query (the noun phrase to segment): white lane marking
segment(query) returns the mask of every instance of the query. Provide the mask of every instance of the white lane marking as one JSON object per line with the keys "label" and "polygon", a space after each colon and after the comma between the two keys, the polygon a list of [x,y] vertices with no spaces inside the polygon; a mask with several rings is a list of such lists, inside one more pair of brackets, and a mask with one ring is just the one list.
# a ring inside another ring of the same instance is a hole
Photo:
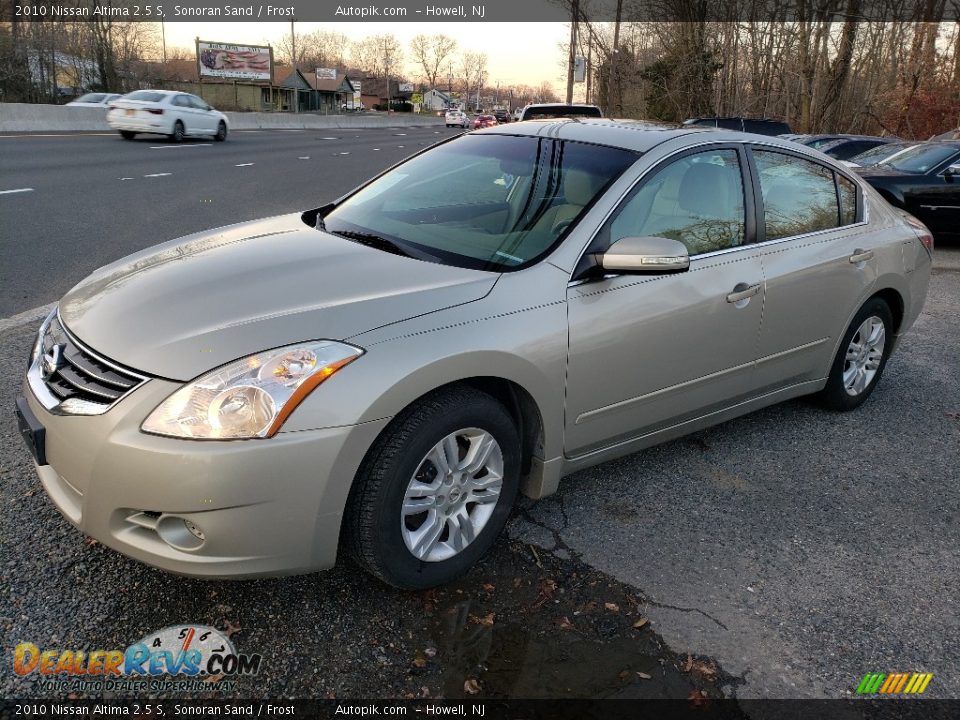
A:
{"label": "white lane marking", "polygon": [[49,134],[27,133],[22,134],[14,134],[0,135],[0,138],[10,138],[33,137],[79,137],[102,136],[114,136],[114,133],[93,133],[71,134]]}
{"label": "white lane marking", "polygon": [[149,146],[149,149],[177,149],[197,147],[208,147],[212,146],[212,143],[208,143],[206,144],[187,144],[175,145],[153,146]]}
{"label": "white lane marking", "polygon": [[4,190],[0,192],[0,194],[9,194],[18,193],[31,192],[35,189],[31,188],[19,188],[21,189]]}
{"label": "white lane marking", "polygon": [[402,145],[399,145],[396,147],[400,148],[404,148],[406,146]]}
{"label": "white lane marking", "polygon": [[234,166],[239,167],[245,167],[254,165],[256,163],[250,162],[252,163],[247,163],[237,164]]}
{"label": "white lane marking", "polygon": [[124,181],[132,180],[135,178],[131,177],[121,177],[123,178],[119,178],[119,180]]}
{"label": "white lane marking", "polygon": [[37,307],[30,309],[8,318],[0,319],[0,332],[16,327],[40,320],[46,317],[57,303],[51,303],[46,305]]}
{"label": "white lane marking", "polygon": [[379,148],[373,148],[374,151],[378,151],[381,149]]}
{"label": "white lane marking", "polygon": [[440,132],[438,131],[434,131],[433,134],[440,134]]}
{"label": "white lane marking", "polygon": [[336,140],[340,138],[335,137],[323,137],[320,139],[327,140]]}
{"label": "white lane marking", "polygon": [[301,156],[297,158],[300,160],[309,160],[310,158],[310,156]]}
{"label": "white lane marking", "polygon": [[350,153],[350,151],[344,151],[346,152],[341,152],[338,154],[343,155],[349,155]]}
{"label": "white lane marking", "polygon": [[406,136],[406,133],[395,133],[394,136]]}
{"label": "white lane marking", "polygon": [[142,176],[146,178],[156,177],[160,177],[169,176],[173,174],[171,173],[158,173],[154,174],[149,174]]}

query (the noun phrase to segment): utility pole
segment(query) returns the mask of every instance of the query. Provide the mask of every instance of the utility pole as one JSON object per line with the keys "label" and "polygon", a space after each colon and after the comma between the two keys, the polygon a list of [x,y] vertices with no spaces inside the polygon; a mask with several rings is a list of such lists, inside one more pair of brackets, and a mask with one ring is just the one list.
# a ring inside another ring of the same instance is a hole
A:
{"label": "utility pole", "polygon": [[293,96],[294,112],[299,113],[299,87],[296,87],[296,72],[298,68],[296,49],[296,44],[294,26],[294,21],[291,19],[291,59],[294,72],[294,83],[295,87],[293,91]]}
{"label": "utility pole", "polygon": [[[566,103],[571,104],[573,99],[574,71],[576,56],[577,30],[577,23],[579,12],[579,0],[573,0],[572,4],[571,19],[571,29],[569,49],[566,97]],[[618,3],[622,1],[618,0]]]}
{"label": "utility pole", "polygon": [[619,36],[622,13],[622,0],[618,0],[614,34],[614,40],[611,54],[609,59],[606,116],[611,116],[614,106],[613,96],[618,55]]}
{"label": "utility pole", "polygon": [[388,110],[387,109],[388,117],[392,112],[391,82],[390,73],[390,67],[391,69],[389,48],[384,41],[385,62],[387,102]]}
{"label": "utility pole", "polygon": [[[165,37],[165,24],[162,18],[159,24],[161,24],[162,44],[162,55],[164,66],[166,66],[167,60],[166,46]],[[166,70],[166,67],[163,69]]]}

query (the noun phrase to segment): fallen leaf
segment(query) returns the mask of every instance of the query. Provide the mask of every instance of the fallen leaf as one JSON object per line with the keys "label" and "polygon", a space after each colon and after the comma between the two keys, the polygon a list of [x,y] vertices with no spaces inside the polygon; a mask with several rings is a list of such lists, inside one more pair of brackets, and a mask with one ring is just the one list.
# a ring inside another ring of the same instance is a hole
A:
{"label": "fallen leaf", "polygon": [[413,659],[412,663],[415,667],[422,668],[427,665],[427,660],[425,656],[418,653]]}
{"label": "fallen leaf", "polygon": [[547,600],[551,599],[557,588],[557,584],[555,580],[549,578],[540,583],[538,599],[533,606],[535,608],[542,606]]}
{"label": "fallen leaf", "polygon": [[493,593],[496,589],[494,584],[488,583],[484,583],[481,587],[485,592],[489,593]]}
{"label": "fallen leaf", "polygon": [[648,619],[644,617],[641,617],[633,623],[633,628],[640,628],[649,623]]}
{"label": "fallen leaf", "polygon": [[210,675],[204,679],[204,682],[209,683],[215,683],[220,681],[224,679],[225,674],[220,673],[222,674]]}
{"label": "fallen leaf", "polygon": [[713,680],[717,672],[717,669],[713,662],[708,660],[707,661],[699,660],[688,654],[687,659],[682,671],[686,673],[694,673],[701,676],[707,680]]}
{"label": "fallen leaf", "polygon": [[564,616],[558,620],[557,624],[561,629],[565,630],[569,630],[573,628],[573,626],[568,617]]}
{"label": "fallen leaf", "polygon": [[621,679],[625,679],[629,677],[630,673],[628,670],[624,670],[619,673],[620,680]]}
{"label": "fallen leaf", "polygon": [[639,678],[647,680],[651,680],[651,675],[650,675],[646,673],[637,671],[636,674]]}
{"label": "fallen leaf", "polygon": [[92,547],[99,544],[99,542],[95,539],[91,537],[86,537],[84,541],[84,544],[89,547]]}
{"label": "fallen leaf", "polygon": [[243,629],[239,623],[235,625],[229,620],[225,620],[225,625],[223,630],[229,638]]}
{"label": "fallen leaf", "polygon": [[614,612],[619,612],[619,604],[608,602],[603,605],[608,610]]}
{"label": "fallen leaf", "polygon": [[464,690],[467,694],[474,695],[480,692],[480,686],[477,680],[471,678],[464,681]]}

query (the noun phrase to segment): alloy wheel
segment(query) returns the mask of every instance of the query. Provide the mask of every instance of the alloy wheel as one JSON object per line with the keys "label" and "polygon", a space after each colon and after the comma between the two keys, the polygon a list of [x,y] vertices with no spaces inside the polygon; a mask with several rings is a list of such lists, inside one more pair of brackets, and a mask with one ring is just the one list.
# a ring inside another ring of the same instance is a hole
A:
{"label": "alloy wheel", "polygon": [[881,318],[872,315],[862,323],[852,338],[846,351],[843,378],[844,390],[851,396],[858,396],[873,382],[882,361],[885,344],[885,325]]}
{"label": "alloy wheel", "polygon": [[425,562],[438,562],[454,557],[474,541],[490,520],[498,503],[503,485],[504,460],[501,447],[490,433],[477,428],[465,428],[449,434],[437,443],[420,462],[405,491],[400,517],[402,535],[407,549],[418,559]]}

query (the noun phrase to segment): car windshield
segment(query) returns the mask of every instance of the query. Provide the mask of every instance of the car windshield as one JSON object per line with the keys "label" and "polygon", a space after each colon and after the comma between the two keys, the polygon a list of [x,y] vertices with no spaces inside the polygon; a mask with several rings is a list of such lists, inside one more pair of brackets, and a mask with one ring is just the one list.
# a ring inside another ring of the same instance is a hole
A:
{"label": "car windshield", "polygon": [[889,162],[883,164],[897,170],[908,173],[920,174],[925,173],[938,166],[958,152],[958,148],[950,145],[919,145],[898,155]]}
{"label": "car windshield", "polygon": [[165,94],[157,92],[140,90],[132,92],[124,96],[124,99],[130,100],[152,102],[161,102]]}
{"label": "car windshield", "polygon": [[417,156],[364,187],[325,216],[321,224],[326,231],[390,251],[405,250],[409,255],[457,266],[501,272],[527,266],[548,253],[611,182],[639,157],[638,153],[622,149],[529,136],[466,135]]}
{"label": "car windshield", "polygon": [[862,166],[876,164],[909,147],[910,143],[889,143],[876,146],[850,158],[850,161]]}
{"label": "car windshield", "polygon": [[94,103],[101,103],[105,97],[104,94],[88,93],[76,99],[75,102]]}

